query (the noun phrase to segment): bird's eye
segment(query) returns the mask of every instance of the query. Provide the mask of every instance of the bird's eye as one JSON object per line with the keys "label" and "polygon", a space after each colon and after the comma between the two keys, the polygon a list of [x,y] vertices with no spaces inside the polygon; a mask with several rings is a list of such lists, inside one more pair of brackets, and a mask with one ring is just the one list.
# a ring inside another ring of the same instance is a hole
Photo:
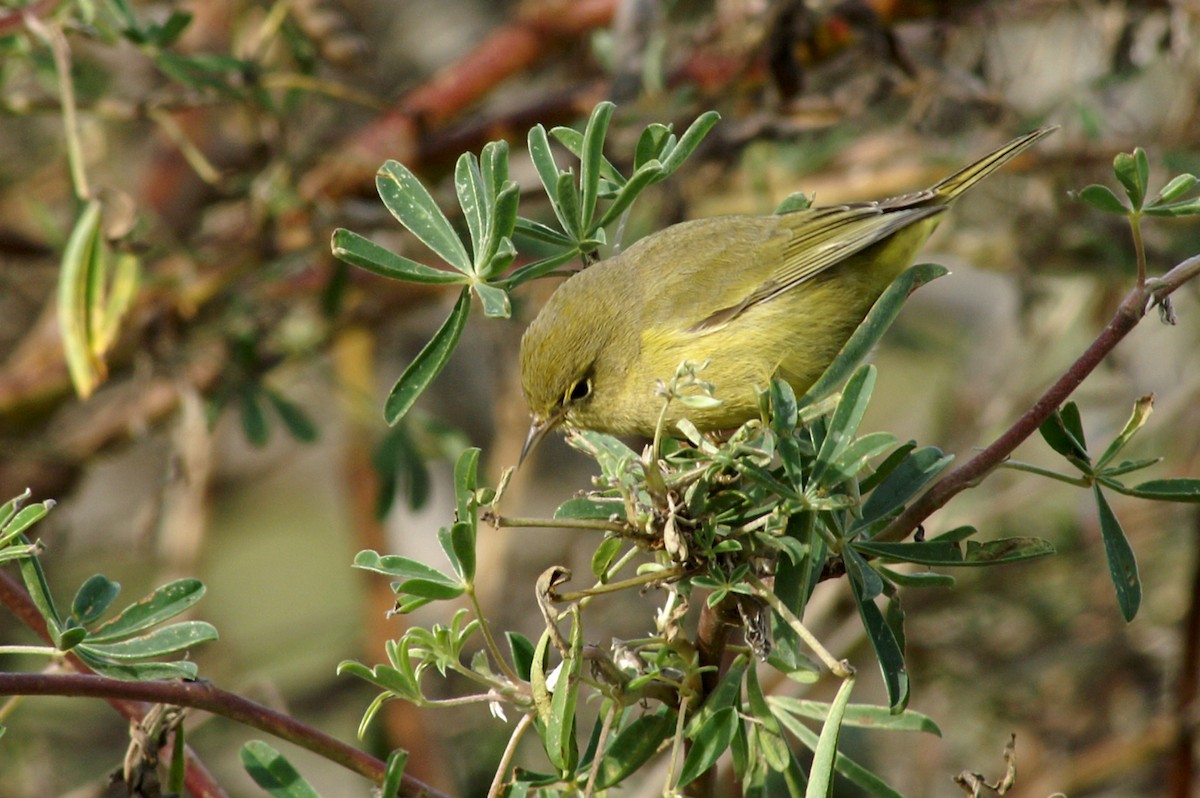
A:
{"label": "bird's eye", "polygon": [[575,383],[572,387],[567,397],[569,402],[577,402],[586,398],[591,393],[592,384],[590,379],[582,379]]}

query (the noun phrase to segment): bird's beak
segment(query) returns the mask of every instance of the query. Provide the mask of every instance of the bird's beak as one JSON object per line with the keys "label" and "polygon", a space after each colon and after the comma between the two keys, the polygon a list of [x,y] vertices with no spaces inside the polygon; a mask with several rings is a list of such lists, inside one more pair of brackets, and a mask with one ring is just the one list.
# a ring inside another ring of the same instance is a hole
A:
{"label": "bird's beak", "polygon": [[562,421],[562,413],[556,413],[545,417],[535,414],[533,418],[519,458],[519,466],[529,454],[545,436]]}

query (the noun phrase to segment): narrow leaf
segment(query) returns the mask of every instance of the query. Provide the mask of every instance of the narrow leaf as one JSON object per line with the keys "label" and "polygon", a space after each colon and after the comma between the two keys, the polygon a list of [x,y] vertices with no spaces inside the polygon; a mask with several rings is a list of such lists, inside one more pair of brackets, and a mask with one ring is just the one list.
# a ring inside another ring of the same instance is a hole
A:
{"label": "narrow leaf", "polygon": [[101,204],[99,200],[90,200],[75,224],[64,250],[58,283],[57,306],[59,327],[69,374],[77,394],[86,399],[95,389],[103,378],[102,367],[93,354],[89,317],[92,309],[91,300],[104,245],[100,228]]}
{"label": "narrow leaf", "polygon": [[245,744],[240,751],[240,758],[244,768],[258,786],[264,789],[274,798],[320,798],[319,793],[300,774],[282,754],[261,741],[253,740]]}
{"label": "narrow leaf", "polygon": [[895,319],[908,296],[919,287],[950,272],[944,267],[936,264],[918,264],[909,268],[897,278],[879,298],[822,376],[808,390],[799,402],[801,407],[814,403],[834,391],[837,387],[875,346]]}
{"label": "narrow leaf", "polygon": [[833,795],[834,769],[843,717],[855,680],[851,677],[844,680],[840,686],[823,725],[814,753],[805,798],[827,798]]}
{"label": "narrow leaf", "polygon": [[855,524],[854,528],[862,528],[897,511],[929,482],[948,466],[953,459],[953,455],[945,455],[935,447],[924,447],[911,452],[869,495],[862,508],[862,518]]}
{"label": "narrow leaf", "polygon": [[331,244],[333,256],[349,264],[387,278],[421,284],[462,284],[466,279],[462,274],[433,268],[396,254],[354,232],[340,228],[334,231]]}
{"label": "narrow leaf", "polygon": [[1191,174],[1185,173],[1177,176],[1168,182],[1150,204],[1156,205],[1174,202],[1187,193],[1197,184],[1197,177]]}
{"label": "narrow leaf", "polygon": [[905,709],[909,695],[909,678],[900,645],[875,602],[861,597],[859,585],[855,580],[851,580],[851,586],[864,628],[875,652],[881,671],[889,700],[889,706],[894,713]]}
{"label": "narrow leaf", "polygon": [[595,785],[598,790],[603,790],[617,785],[641,768],[673,734],[676,724],[675,713],[666,707],[661,707],[655,712],[642,715],[621,730],[603,754]]}
{"label": "narrow leaf", "polygon": [[1188,478],[1168,478],[1152,480],[1141,483],[1133,488],[1122,491],[1130,495],[1153,500],[1194,503],[1200,502],[1200,479]]}
{"label": "narrow leaf", "polygon": [[1078,194],[1079,199],[1104,212],[1122,215],[1128,214],[1130,210],[1118,197],[1113,191],[1106,186],[1098,184],[1091,184],[1082,189]]}
{"label": "narrow leaf", "polygon": [[409,757],[409,752],[402,749],[395,749],[389,756],[386,763],[384,777],[381,787],[380,798],[397,798],[402,784],[403,776]]}
{"label": "narrow leaf", "polygon": [[384,204],[396,219],[427,246],[453,267],[466,274],[471,273],[471,261],[460,239],[448,220],[425,187],[408,168],[394,160],[388,160],[376,174],[376,187]]}
{"label": "narrow leaf", "polygon": [[116,660],[137,660],[153,658],[184,651],[200,643],[212,641],[218,638],[217,630],[210,624],[200,621],[185,621],[156,629],[148,634],[123,640],[119,642],[100,644],[92,642],[91,638],[81,646],[95,655]]}
{"label": "narrow leaf", "polygon": [[486,247],[487,221],[489,214],[488,191],[476,157],[471,153],[463,153],[456,162],[455,175],[455,190],[471,237],[473,260],[477,267],[482,261],[482,253]]}
{"label": "narrow leaf", "polygon": [[1136,615],[1141,601],[1141,586],[1135,557],[1124,531],[1108,503],[1099,485],[1094,483],[1093,491],[1097,504],[1102,536],[1111,577],[1113,582],[1119,607],[1125,620],[1130,623]]}
{"label": "narrow leaf", "polygon": [[720,115],[714,111],[708,111],[696,118],[679,139],[678,143],[666,153],[663,159],[664,176],[671,174],[679,168],[688,157],[692,154],[715,124],[719,121]]}
{"label": "narrow leaf", "polygon": [[467,321],[470,304],[468,290],[460,292],[459,298],[446,321],[405,370],[391,391],[385,405],[385,418],[389,424],[394,424],[404,416],[445,366],[457,345]]}
{"label": "narrow leaf", "polygon": [[95,629],[88,639],[88,643],[104,643],[117,641],[140,633],[176,616],[187,610],[202,598],[205,592],[205,585],[199,579],[187,578],[174,581],[160,587],[150,594],[125,608],[118,616]]}
{"label": "narrow leaf", "polygon": [[92,623],[104,614],[119,594],[121,588],[119,584],[100,574],[96,574],[89,578],[79,589],[73,601],[71,614],[80,624],[85,625]]}
{"label": "narrow leaf", "polygon": [[1106,449],[1097,462],[1095,467],[1097,471],[1105,467],[1128,443],[1147,421],[1152,411],[1154,398],[1151,394],[1140,397],[1135,403],[1130,417],[1119,434]]}
{"label": "narrow leaf", "polygon": [[607,101],[602,101],[595,106],[585,128],[582,151],[580,155],[580,179],[581,195],[579,211],[580,230],[590,231],[590,222],[594,216],[603,160],[603,145],[615,105]]}
{"label": "narrow leaf", "polygon": [[727,706],[712,713],[691,738],[693,743],[686,757],[680,772],[676,787],[681,788],[693,781],[714,765],[722,753],[729,748],[738,727],[738,715],[735,707]]}

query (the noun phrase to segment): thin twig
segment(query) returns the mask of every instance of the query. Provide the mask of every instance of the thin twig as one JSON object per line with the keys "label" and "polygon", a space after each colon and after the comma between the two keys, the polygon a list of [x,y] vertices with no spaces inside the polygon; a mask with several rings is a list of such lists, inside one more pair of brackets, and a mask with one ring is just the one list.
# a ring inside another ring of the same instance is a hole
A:
{"label": "thin twig", "polygon": [[797,616],[768,588],[757,577],[751,576],[750,581],[756,595],[764,600],[810,648],[835,676],[845,679],[851,678],[855,670],[844,660],[838,661],[803,624]]}
{"label": "thin twig", "polygon": [[504,774],[507,772],[518,743],[534,720],[537,714],[532,712],[523,716],[515,728],[507,744],[488,792],[488,798],[498,798],[504,784]]}

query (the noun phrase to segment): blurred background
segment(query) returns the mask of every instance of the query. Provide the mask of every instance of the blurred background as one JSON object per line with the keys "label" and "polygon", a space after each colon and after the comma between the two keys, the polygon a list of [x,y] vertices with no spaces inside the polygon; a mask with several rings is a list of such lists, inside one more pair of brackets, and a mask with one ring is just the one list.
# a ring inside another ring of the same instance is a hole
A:
{"label": "blurred background", "polygon": [[[47,547],[42,560],[61,602],[97,571],[122,583],[128,601],[177,576],[198,576],[210,589],[194,614],[217,626],[222,638],[197,652],[202,676],[350,741],[374,690],[333,672],[341,660],[381,661],[384,640],[403,634],[386,581],[349,568],[364,547],[442,562],[435,531],[452,520],[451,462],[464,445],[482,446],[485,483],[515,462],[529,422],[515,370],[520,333],[557,282],[544,280],[518,294],[509,322],[472,315],[458,353],[409,417],[392,430],[381,419],[386,392],[448,313],[455,291],[389,282],[332,259],[329,234],[344,226],[417,260],[430,260],[374,195],[374,170],[389,157],[413,168],[451,212],[453,159],[500,137],[509,141],[526,217],[547,212],[523,143],[532,123],[579,125],[599,99],[618,102],[607,157],[628,163],[637,131],[653,120],[684,127],[708,108],[723,119],[688,165],[635,205],[623,242],[684,219],[734,212],[769,213],[788,193],[804,191],[823,204],[888,196],[928,185],[1016,134],[1046,123],[1063,128],[967,196],[945,220],[922,256],[954,272],[916,294],[874,358],[880,377],[866,424],[967,458],[1011,423],[1088,346],[1133,282],[1133,257],[1126,223],[1078,204],[1069,192],[1112,179],[1112,155],[1143,145],[1150,155],[1152,192],[1179,171],[1200,172],[1200,5],[1192,0],[946,2],[702,0],[346,0],[69,3],[41,0],[0,9],[0,502],[25,490],[60,504],[36,530]],[[905,594],[914,708],[937,719],[944,737],[845,732],[846,749],[908,796],[954,795],[960,770],[1002,775],[1002,746],[1016,733],[1020,797],[1188,795],[1195,752],[1199,517],[1195,506],[1110,498],[1138,556],[1145,594],[1139,618],[1125,625],[1115,604],[1090,492],[1016,472],[999,472],[930,519],[930,534],[970,522],[987,536],[1036,535],[1053,541],[1060,556],[1004,568],[959,572],[956,588]],[[1192,285],[1176,295],[1177,327],[1148,317],[1077,393],[1089,441],[1101,449],[1122,427],[1138,396],[1156,394],[1155,413],[1127,455],[1165,458],[1148,477],[1200,476],[1200,295]],[[80,209],[68,164],[68,141],[75,141],[117,250],[140,257],[140,281],[91,396],[79,398],[68,373],[54,307],[63,248]],[[127,723],[99,700],[29,698],[4,706],[0,797],[100,795],[128,745]],[[432,712],[391,703],[371,730],[370,750],[412,749],[409,772],[455,795],[484,795],[510,728],[477,708]],[[596,540],[572,531],[486,529],[479,536],[482,604],[502,627],[538,633],[533,578],[554,563],[584,571]],[[589,483],[589,462],[553,439],[515,477],[506,512],[542,516]],[[845,584],[824,582],[806,618],[832,650],[864,667],[855,701],[880,700],[882,689]],[[237,762],[238,745],[261,734],[197,712],[188,740],[231,795],[259,794]],[[1144,231],[1153,274],[1197,251],[1196,221],[1149,220]],[[364,780],[272,740],[325,795],[369,795]],[[589,641],[646,634],[653,605],[631,598],[599,613],[613,628],[588,628]],[[72,137],[63,132],[61,63],[67,56],[78,113]],[[14,616],[0,611],[0,643],[36,641]],[[1016,457],[1053,468],[1048,446],[1033,439]],[[174,11],[193,15],[177,39],[161,31]],[[38,669],[45,663],[3,656],[3,670]],[[431,605],[417,622],[448,621],[446,605]],[[135,42],[126,12],[154,35]],[[658,794],[652,778],[627,794]],[[825,683],[804,694],[828,698]]]}

